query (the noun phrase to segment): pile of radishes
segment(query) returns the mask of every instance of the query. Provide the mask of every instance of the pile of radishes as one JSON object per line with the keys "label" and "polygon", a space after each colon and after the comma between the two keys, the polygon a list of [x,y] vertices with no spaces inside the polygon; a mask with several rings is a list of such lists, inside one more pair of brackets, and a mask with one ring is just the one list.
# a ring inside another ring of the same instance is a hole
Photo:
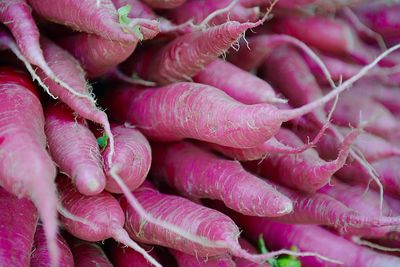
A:
{"label": "pile of radishes", "polygon": [[400,266],[400,50],[400,4],[395,1],[326,0],[0,0],[0,266],[102,266],[179,266],[258,267],[339,266]]}

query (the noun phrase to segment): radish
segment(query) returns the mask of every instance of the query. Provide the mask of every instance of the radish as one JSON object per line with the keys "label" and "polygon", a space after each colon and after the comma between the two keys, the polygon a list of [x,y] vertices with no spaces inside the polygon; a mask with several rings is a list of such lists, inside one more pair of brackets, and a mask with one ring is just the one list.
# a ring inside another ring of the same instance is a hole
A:
{"label": "radish", "polygon": [[[52,266],[50,260],[49,253],[48,249],[46,245],[45,235],[43,227],[39,225],[36,230],[34,243],[31,255],[30,267],[48,267]],[[71,251],[67,243],[59,233],[57,236],[57,243],[60,250],[60,258],[59,262],[57,266],[62,267],[69,267],[74,266],[74,259]]]}
{"label": "radish", "polygon": [[[134,195],[148,212],[158,219],[177,225],[192,235],[198,236],[198,242],[189,241],[181,235],[176,234],[154,225],[144,224],[141,223],[142,219],[135,211],[131,209],[125,198],[121,198],[121,205],[126,215],[126,222],[125,227],[132,238],[144,243],[161,245],[178,250],[191,255],[203,257],[208,257],[226,254],[228,252],[237,257],[241,257],[256,262],[260,262],[280,254],[285,253],[294,254],[290,251],[284,250],[273,252],[263,255],[254,255],[249,253],[241,248],[238,242],[239,230],[232,220],[228,217],[219,212],[199,205],[180,197],[161,194],[149,185],[147,184],[135,191]],[[318,257],[320,255],[313,254],[309,254]],[[307,255],[307,253],[299,253],[303,255]]]}
{"label": "radish", "polygon": [[64,103],[54,103],[46,108],[45,113],[46,122],[45,126],[45,130],[48,142],[50,152],[53,158],[62,172],[68,175],[76,186],[79,192],[85,195],[94,195],[99,193],[104,190],[105,186],[106,180],[102,167],[102,162],[100,153],[97,142],[95,137],[89,129],[85,120],[76,116]]}
{"label": "radish", "polygon": [[[110,40],[126,42],[131,42],[135,40],[134,34],[129,34],[124,26],[119,23],[118,18],[118,13],[111,0],[85,0],[81,1],[73,0],[65,0],[54,2],[50,0],[28,0],[28,2],[36,13],[42,17],[53,22],[65,25],[79,31],[96,34]],[[69,12],[65,12],[65,10],[69,10]]]}
{"label": "radish", "polygon": [[15,196],[9,193],[0,187],[0,208],[2,211],[2,216],[0,220],[0,227],[1,231],[0,238],[0,263],[10,266],[29,266],[32,244],[33,246],[35,230],[38,220],[38,216],[37,211],[32,202],[25,198],[19,199]]}
{"label": "radish", "polygon": [[56,169],[49,155],[46,150],[46,139],[44,131],[44,118],[43,111],[36,90],[31,82],[24,74],[16,70],[3,67],[0,70],[0,114],[2,114],[2,123],[0,127],[0,139],[2,151],[0,155],[0,185],[7,191],[19,197],[25,197],[30,199],[35,205],[39,212],[43,224],[52,264],[57,264],[59,257],[59,251],[56,240],[57,228],[57,199],[54,181],[56,174]]}
{"label": "radish", "polygon": [[238,162],[221,158],[214,155],[210,152],[188,143],[181,142],[167,146],[159,146],[154,148],[154,155],[153,174],[159,177],[164,177],[168,184],[177,189],[181,194],[194,199],[207,198],[214,199],[218,199],[224,202],[226,206],[243,214],[254,216],[267,217],[274,217],[289,213],[292,209],[292,203],[288,198],[278,192],[269,184],[247,172],[243,168]]}

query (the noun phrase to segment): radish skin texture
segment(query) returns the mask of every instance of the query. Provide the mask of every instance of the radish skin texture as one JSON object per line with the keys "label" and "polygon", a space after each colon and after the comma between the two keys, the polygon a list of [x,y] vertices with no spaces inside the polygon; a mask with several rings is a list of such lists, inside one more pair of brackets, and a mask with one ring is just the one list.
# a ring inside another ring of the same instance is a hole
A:
{"label": "radish skin texture", "polygon": [[206,66],[212,62],[225,52],[236,42],[246,30],[259,25],[256,23],[241,23],[234,21],[211,27],[204,31],[197,31],[180,36],[176,38],[161,48],[146,50],[133,59],[133,64],[129,64],[126,68],[139,74],[141,78],[152,81],[163,85],[179,81],[189,80]]}
{"label": "radish skin texture", "polygon": [[142,0],[151,7],[154,8],[169,9],[173,9],[178,7],[186,2],[186,0]]}
{"label": "radish skin texture", "polygon": [[[184,4],[177,8],[171,10],[167,12],[166,16],[174,22],[178,24],[184,23],[192,19],[194,24],[198,24],[203,22],[211,13],[229,6],[232,1],[230,0],[211,0],[205,1],[191,0],[187,0]],[[259,14],[259,8],[247,8],[242,5],[240,1],[232,7],[227,11],[213,18],[209,23],[209,25],[217,25],[222,24],[228,21],[236,21],[244,23],[250,21],[257,21]]]}
{"label": "radish skin texture", "polygon": [[95,242],[110,238],[115,235],[119,227],[122,227],[124,220],[124,215],[118,204],[117,200],[108,193],[104,191],[94,196],[85,196],[79,193],[66,177],[59,176],[57,179],[57,183],[61,202],[64,208],[76,216],[83,217],[91,223],[89,226],[80,222],[69,219],[65,217],[61,217],[61,220],[64,224],[66,230],[74,236],[86,241]]}
{"label": "radish skin texture", "polygon": [[316,99],[322,96],[322,91],[317,83],[300,53],[294,48],[288,45],[276,47],[267,58],[259,70],[260,77],[264,78],[277,87],[289,100],[289,104],[296,107],[306,104],[312,99]]}
{"label": "radish skin texture", "polygon": [[[233,257],[233,259],[236,265],[236,267],[272,267],[267,263],[260,264],[245,260],[247,259]],[[251,244],[246,240],[242,238],[239,238],[239,243],[241,246],[241,247],[254,254],[258,253],[257,249]]]}
{"label": "radish skin texture", "polygon": [[113,267],[112,263],[109,260],[99,245],[95,243],[90,243],[78,240],[77,240],[71,244],[71,247],[74,258],[74,266],[77,267]]}
{"label": "radish skin texture", "polygon": [[299,39],[311,46],[315,47],[324,52],[340,55],[348,55],[361,63],[365,64],[373,60],[371,56],[371,51],[364,46],[361,43],[348,25],[337,19],[335,20],[316,16],[312,17],[286,16],[271,20],[270,28],[274,31],[283,34],[287,34]]}
{"label": "radish skin texture", "polygon": [[[264,142],[271,137],[279,129],[280,123],[273,126],[271,120],[275,121],[274,114],[279,110],[273,105],[244,105],[232,99],[224,93],[210,86],[193,83],[177,83],[162,88],[141,90],[132,86],[123,86],[115,90],[109,90],[103,99],[111,117],[136,125],[150,139],[156,141],[173,141],[185,138],[192,138],[232,147],[252,147]],[[205,118],[204,114],[214,114]],[[182,118],[186,118],[185,123],[182,123]],[[177,110],[178,112],[169,113],[173,110]],[[237,114],[243,114],[239,118]]]}
{"label": "radish skin texture", "polygon": [[[383,217],[378,214],[365,213],[353,205],[348,206],[348,201],[344,203],[341,202],[342,197],[337,197],[333,195],[330,196],[323,193],[305,194],[291,190],[282,186],[276,185],[278,191],[287,196],[293,201],[293,212],[280,217],[274,218],[272,220],[283,223],[296,224],[314,224],[331,226],[337,229],[340,228],[346,229],[351,228],[374,227],[389,226],[398,225],[400,222],[400,218],[395,218],[387,216]],[[379,202],[379,195],[376,195],[376,203],[370,203],[374,205]],[[332,186],[326,185],[322,190],[325,188],[329,188]],[[379,206],[375,207],[379,212]],[[353,194],[350,199],[354,200]],[[342,192],[346,195],[346,190]]]}
{"label": "radish skin texture", "polygon": [[87,196],[80,194],[69,180],[65,177],[59,175],[57,185],[60,196],[60,200],[64,208],[70,213],[79,218],[84,218],[84,222],[70,219],[62,216],[61,219],[66,230],[74,236],[83,240],[93,242],[97,242],[105,239],[112,238],[136,250],[146,257],[151,263],[157,267],[161,266],[144,250],[129,238],[128,234],[123,228],[125,221],[124,213],[116,199],[109,193],[104,191],[94,196]]}
{"label": "radish skin texture", "polygon": [[279,193],[271,185],[257,177],[245,171],[239,162],[225,159],[217,156],[208,151],[191,144],[182,142],[166,146],[155,147],[153,157],[155,157],[153,165],[154,175],[165,178],[170,186],[174,187],[180,193],[190,198],[197,199],[203,198],[216,199],[223,201],[226,206],[243,214],[254,216],[267,217],[272,217],[281,216],[292,211],[292,203],[287,197]]}
{"label": "radish skin texture", "polygon": [[[236,160],[243,161],[250,161],[254,160],[263,159],[268,156],[272,154],[298,154],[303,152],[312,147],[320,141],[318,140],[322,137],[326,127],[323,127],[318,134],[314,137],[312,141],[302,146],[298,147],[294,147],[288,146],[284,144],[279,141],[274,137],[270,138],[269,140],[262,144],[253,148],[241,149],[223,146],[218,145],[214,144],[207,144],[212,148],[225,156]],[[285,128],[280,128],[278,133],[291,131]]]}
{"label": "radish skin texture", "polygon": [[[109,139],[110,149],[113,152],[114,148],[114,142],[110,127],[106,113],[97,108],[94,100],[90,94],[88,86],[85,77],[85,73],[78,62],[69,53],[48,40],[42,38],[42,42],[41,42],[45,57],[49,65],[57,75],[67,80],[69,85],[76,90],[78,94],[85,96],[83,97],[77,96],[76,93],[72,93],[54,82],[46,78],[46,75],[40,71],[37,72],[39,76],[49,88],[50,92],[59,98],[63,102],[67,104],[73,111],[77,112],[77,114],[86,119],[102,125]],[[113,153],[110,153],[111,157],[107,160],[111,162]]]}
{"label": "radish skin texture", "polygon": [[[152,265],[139,253],[130,248],[123,246],[123,245],[112,242],[111,246],[107,246],[107,251],[110,259],[114,267],[151,267]],[[158,258],[154,250],[151,250],[149,253],[151,256],[158,260]]]}
{"label": "radish skin texture", "polygon": [[[400,264],[400,258],[378,253],[372,250],[356,245],[349,241],[326,230],[317,226],[309,225],[293,225],[271,222],[266,219],[254,217],[243,217],[239,219],[241,225],[244,229],[246,234],[250,236],[253,241],[256,241],[261,233],[268,242],[272,249],[289,248],[294,245],[301,251],[312,251],[342,262],[344,266],[365,266],[369,267],[380,266],[387,266],[394,267]],[[340,266],[340,265],[322,261],[314,257],[298,257],[303,266],[323,267],[330,266]]]}
{"label": "radish skin texture", "polygon": [[217,59],[211,63],[203,70],[192,78],[194,82],[205,84],[215,87],[223,91],[236,100],[245,104],[256,104],[265,102],[272,103],[281,101],[283,100],[278,99],[272,87],[267,82],[262,80],[256,76],[244,71],[230,63],[219,59]]}
{"label": "radish skin texture", "polygon": [[55,2],[51,0],[28,0],[28,2],[33,9],[39,16],[56,23],[65,25],[78,31],[82,31],[88,33],[96,34],[110,40],[125,42],[131,42],[135,40],[135,35],[126,33],[118,21],[118,14],[116,9],[111,0],[85,0],[81,1],[73,0],[64,0]]}
{"label": "radish skin texture", "polygon": [[0,185],[7,191],[19,197],[25,197],[30,199],[34,203],[38,210],[45,229],[47,243],[50,251],[52,263],[55,264],[58,262],[59,252],[56,242],[57,227],[57,199],[54,181],[56,174],[56,169],[49,155],[46,150],[46,139],[44,131],[44,126],[45,122],[42,108],[32,83],[24,74],[14,70],[5,68],[0,68],[0,114],[2,114],[2,123],[0,126],[0,136],[2,153],[0,155]]}
{"label": "radish skin texture", "polygon": [[[256,161],[249,164],[250,169],[254,169],[257,173],[290,187],[307,192],[314,192],[329,182],[333,174],[341,168],[346,162],[350,146],[358,136],[360,131],[352,131],[345,139],[343,143],[336,159],[327,163],[319,157],[317,152],[313,149],[309,149],[301,154],[295,155],[272,155],[266,158],[260,163]],[[288,131],[286,132],[279,132],[276,136],[278,140],[288,145],[295,146],[299,146],[304,143],[293,133]]]}
{"label": "radish skin texture", "polygon": [[76,57],[80,62],[90,78],[95,78],[101,76],[114,68],[129,57],[135,49],[137,44],[137,40],[130,42],[120,42],[106,39],[102,37],[92,34],[81,33],[81,34],[76,35],[65,38],[59,41],[60,45]]}
{"label": "radish skin texture", "polygon": [[[376,161],[371,164],[378,174],[381,182],[383,186],[386,191],[391,193],[398,194],[400,193],[400,182],[399,171],[400,157],[392,157],[379,160]],[[356,163],[354,163],[350,165],[345,165],[336,175],[341,179],[345,181],[360,183],[365,184],[370,184],[370,177],[360,165]],[[372,184],[370,185],[373,187],[376,185]]]}
{"label": "radish skin texture", "polygon": [[114,6],[118,9],[124,6],[128,5],[132,6],[128,17],[132,18],[136,18],[157,19],[157,16],[158,17],[150,7],[141,1],[139,0],[112,0]]}
{"label": "radish skin texture", "polygon": [[398,12],[400,11],[400,4],[393,2],[394,3],[376,2],[370,2],[358,7],[354,9],[357,15],[363,23],[364,23],[372,30],[382,35],[386,38],[397,37],[399,36],[400,23],[397,19]]}
{"label": "radish skin texture", "polygon": [[[388,141],[381,137],[366,132],[362,132],[359,136],[354,142],[354,146],[360,151],[368,162],[372,162],[395,156],[400,156],[400,147],[396,146],[392,144]],[[326,160],[330,160],[335,158],[340,144],[338,140],[334,136],[330,134],[325,134],[316,145],[315,149],[316,149],[321,157]],[[304,142],[312,135],[312,131],[305,129],[296,129],[296,133]],[[349,134],[350,130],[346,128],[336,127],[340,132],[344,134]]]}
{"label": "radish skin texture", "polygon": [[235,267],[236,265],[232,258],[227,254],[220,256],[216,257],[204,258],[199,258],[195,256],[187,254],[184,253],[176,250],[170,249],[171,252],[174,256],[177,262],[179,267]]}
{"label": "radish skin texture", "polygon": [[7,266],[29,266],[31,251],[36,227],[38,220],[38,216],[37,211],[32,202],[25,198],[19,199],[15,196],[7,192],[2,188],[0,186],[0,208],[2,211],[2,215],[0,219],[0,262]]}
{"label": "radish skin texture", "polygon": [[39,31],[33,18],[31,13],[31,9],[28,5],[25,0],[4,0],[0,2],[0,21],[6,25],[11,32],[22,54],[26,57],[28,62],[41,68],[48,74],[52,74],[52,72],[45,60],[43,54],[39,41]]}
{"label": "radish skin texture", "polygon": [[[144,181],[150,169],[151,163],[152,162],[151,149],[150,145],[146,138],[136,129],[129,128],[122,125],[117,125],[113,124],[111,129],[115,137],[115,152],[114,165],[118,167],[118,172],[123,181],[130,191],[132,191],[139,187]],[[104,169],[107,174],[106,179],[106,190],[112,193],[122,193],[121,188],[109,174],[110,168],[106,160],[108,157],[110,151],[108,147],[102,152],[105,166]]]}
{"label": "radish skin texture", "polygon": [[236,148],[248,148],[260,145],[268,140],[277,133],[282,123],[301,116],[313,110],[334,97],[349,85],[350,81],[321,98],[297,109],[287,110],[281,110],[269,104],[246,105],[236,101],[221,91],[213,87],[195,83],[177,83],[159,88],[148,89],[144,90],[139,87],[123,85],[113,90],[105,91],[102,98],[104,105],[108,108],[110,116],[121,121],[125,121],[137,126],[151,141],[176,141],[185,138],[191,138]]}
{"label": "radish skin texture", "polygon": [[[378,204],[380,197],[378,193],[372,190],[365,193],[365,187],[363,186],[352,185],[352,186],[335,181],[334,186],[326,186],[319,191],[323,193],[327,194],[340,201],[349,207],[361,214],[379,219],[391,219],[394,221],[399,220],[400,217],[392,217],[394,212],[386,202],[383,202],[382,215]],[[342,235],[349,236],[353,235],[374,238],[382,238],[392,231],[399,231],[399,224],[395,225],[388,225],[384,227],[355,227],[351,226],[338,228],[337,229]]]}
{"label": "radish skin texture", "polygon": [[[218,212],[194,203],[181,197],[163,194],[148,186],[143,186],[133,192],[134,195],[142,205],[145,210],[157,218],[175,224],[181,228],[202,237],[207,237],[213,240],[223,242],[228,239],[236,240],[239,234],[239,230],[232,220],[228,217]],[[126,216],[126,221],[125,228],[133,239],[146,244],[156,244],[175,249],[194,256],[203,257],[221,255],[228,252],[227,247],[205,247],[196,243],[188,241],[163,229],[151,224],[145,224],[140,227],[140,217],[129,205],[124,197],[119,201]],[[197,221],[196,225],[191,223]]]}
{"label": "radish skin texture", "polygon": [[290,252],[286,250],[277,251],[261,255],[254,255],[241,248],[238,242],[239,230],[233,221],[227,216],[215,210],[201,206],[181,197],[163,194],[155,190],[150,184],[147,183],[133,193],[145,210],[150,213],[153,217],[175,225],[186,232],[187,236],[193,236],[198,238],[197,240],[185,238],[183,234],[177,234],[155,224],[143,224],[143,218],[131,208],[127,201],[124,197],[120,199],[120,203],[126,215],[126,221],[125,228],[132,238],[142,243],[160,245],[180,251],[194,256],[205,257],[219,256],[228,253],[234,256],[244,258],[257,263],[266,261],[268,259],[278,255]]}
{"label": "radish skin texture", "polygon": [[[51,265],[48,248],[47,249],[46,243],[45,236],[43,228],[39,225],[36,230],[35,236],[34,243],[31,256],[30,267],[51,267]],[[74,259],[71,251],[67,243],[59,233],[57,236],[57,243],[60,250],[60,259],[58,265],[60,267],[74,267]]]}
{"label": "radish skin texture", "polygon": [[[349,91],[344,93],[337,103],[335,110],[332,115],[332,122],[340,126],[347,127],[350,123],[353,127],[358,125],[360,121],[367,120],[368,122],[365,128],[366,131],[390,140],[391,139],[399,139],[397,134],[400,127],[400,125],[397,118],[381,104],[374,101],[364,94],[360,94],[356,92]],[[325,107],[326,110],[330,110],[331,104],[330,104]],[[357,101],[353,101],[353,99],[357,99]]]}
{"label": "radish skin texture", "polygon": [[46,121],[45,128],[50,153],[61,171],[70,177],[80,193],[87,195],[95,195],[104,190],[106,182],[106,178],[103,171],[102,164],[102,160],[96,138],[87,126],[87,122],[80,117],[77,117],[64,103],[56,103],[48,106],[45,110],[45,117]]}

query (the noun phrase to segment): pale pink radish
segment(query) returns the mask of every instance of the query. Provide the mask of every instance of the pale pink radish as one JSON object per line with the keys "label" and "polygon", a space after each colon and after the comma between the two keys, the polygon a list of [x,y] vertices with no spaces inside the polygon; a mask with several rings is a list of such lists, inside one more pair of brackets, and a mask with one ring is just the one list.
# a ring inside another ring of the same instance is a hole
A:
{"label": "pale pink radish", "polygon": [[[13,35],[20,52],[26,60],[25,64],[29,63],[40,67],[47,76],[63,87],[68,90],[73,90],[66,83],[57,77],[46,61],[41,48],[39,39],[40,37],[39,31],[33,18],[31,13],[31,9],[28,5],[25,0],[5,0],[0,2],[0,22],[2,22],[9,28]],[[37,79],[36,75],[33,70],[29,70],[34,79]],[[48,89],[39,81],[39,82],[46,91]]]}
{"label": "pale pink radish", "polygon": [[[400,194],[400,180],[399,171],[400,157],[397,156],[395,157],[384,158],[376,161],[371,164],[377,173],[384,189],[388,192],[395,194]],[[370,184],[370,177],[360,165],[356,162],[344,166],[336,175],[340,178],[345,181],[366,184]],[[371,184],[371,187],[375,188],[375,184]]]}
{"label": "pale pink radish", "polygon": [[[151,265],[141,254],[130,248],[122,245],[112,241],[107,244],[107,250],[110,260],[115,267],[151,267]],[[151,247],[147,248],[143,245],[140,245],[147,250],[152,257],[158,260],[158,257],[154,250],[151,250]]]}
{"label": "pale pink radish", "polygon": [[[271,155],[263,160],[262,162],[255,161],[249,164],[249,168],[255,170],[257,173],[290,187],[295,188],[307,192],[314,192],[328,183],[335,172],[342,168],[346,161],[349,151],[350,146],[358,136],[360,131],[356,130],[347,135],[340,149],[336,159],[328,162],[322,160],[314,149],[310,149],[298,155],[287,155],[283,154]],[[288,131],[289,132],[279,132],[276,137],[282,142],[288,145],[294,146],[303,144],[299,138],[292,132]]]}
{"label": "pale pink radish", "polygon": [[118,20],[118,13],[111,0],[85,0],[81,1],[73,0],[64,0],[55,2],[50,0],[28,0],[28,2],[36,13],[40,16],[50,21],[65,25],[79,31],[96,34],[110,40],[125,42],[131,42],[135,40],[134,34],[130,34],[123,25],[120,24]]}
{"label": "pale pink radish", "polygon": [[73,111],[77,112],[77,114],[86,119],[102,125],[107,136],[109,138],[110,152],[108,160],[110,165],[111,165],[114,148],[114,138],[112,134],[106,113],[97,108],[94,99],[91,94],[90,89],[85,78],[85,73],[80,66],[80,64],[66,51],[62,49],[47,39],[42,39],[41,42],[45,57],[49,65],[57,75],[67,80],[69,85],[77,91],[73,94],[54,82],[46,78],[46,75],[40,71],[38,72],[39,76],[45,83],[48,87],[50,92],[59,98],[63,102],[67,104]]}
{"label": "pale pink radish", "polygon": [[122,193],[124,192],[112,176],[110,172],[111,169],[114,165],[114,169],[118,174],[129,191],[133,191],[143,183],[149,171],[152,159],[151,154],[151,148],[149,143],[145,137],[136,129],[121,125],[114,124],[111,129],[115,137],[115,156],[113,162],[115,163],[111,167],[106,160],[111,150],[107,147],[102,153],[105,163],[104,169],[105,169],[107,175],[106,182],[106,190],[113,193]]}
{"label": "pale pink radish", "polygon": [[[383,138],[363,131],[355,141],[353,145],[359,150],[368,162],[372,162],[383,159],[395,156],[400,156],[400,147],[397,146],[389,142]],[[327,134],[322,137],[315,147],[321,157],[326,160],[330,160],[335,158],[339,147],[340,147],[340,142],[333,135]],[[295,131],[298,136],[305,142],[309,137],[313,135],[313,131],[305,129],[296,129]],[[343,134],[347,134],[351,131],[349,128],[341,127],[335,127]]]}
{"label": "pale pink radish", "polygon": [[[361,94],[350,90],[350,91],[344,93],[342,98],[338,102],[332,116],[332,122],[338,125],[346,127],[350,125],[356,128],[361,121],[369,121],[365,126],[366,131],[390,140],[394,140],[398,139],[397,133],[400,128],[400,124],[395,116],[387,109],[379,103],[374,101],[365,94]],[[330,109],[331,105],[327,105],[324,109]],[[352,100],[357,98],[357,101]]]}
{"label": "pale pink radish", "polygon": [[0,111],[2,122],[0,129],[0,140],[3,153],[0,154],[0,185],[7,191],[19,197],[25,197],[30,199],[35,205],[38,210],[43,223],[52,263],[57,264],[59,257],[59,250],[56,243],[57,227],[57,199],[54,181],[56,174],[56,169],[49,155],[46,150],[46,139],[44,131],[44,117],[42,107],[35,88],[31,81],[21,72],[15,70],[2,67],[0,71]]}
{"label": "pale pink radish", "polygon": [[[228,147],[210,143],[208,144],[211,148],[227,157],[237,160],[242,161],[250,161],[255,160],[262,159],[270,155],[277,154],[297,154],[301,153],[314,146],[318,143],[320,139],[323,135],[326,128],[327,127],[323,127],[317,135],[313,139],[311,142],[308,142],[303,145],[298,147],[294,147],[288,146],[282,143],[275,137],[270,138],[269,140],[262,144],[252,148],[244,148],[246,149]],[[291,131],[284,128],[280,128],[279,132]]]}
{"label": "pale pink radish", "polygon": [[[243,6],[240,1],[224,0],[211,0],[205,1],[187,0],[184,4],[167,12],[166,16],[174,22],[178,24],[184,23],[190,20],[196,24],[202,23],[207,19],[207,24],[212,25],[217,25],[222,24],[228,21],[236,21],[241,22],[256,21],[260,14],[259,8],[250,8]],[[220,12],[210,20],[209,16],[215,12]]]}
{"label": "pale pink radish", "polygon": [[125,67],[130,73],[134,72],[138,73],[141,78],[163,84],[167,84],[179,81],[188,80],[228,50],[242,35],[247,30],[259,25],[262,21],[255,23],[241,23],[233,21],[216,26],[211,27],[204,31],[197,31],[180,36],[160,48],[156,47],[143,51],[138,56],[134,55],[129,64]]}
{"label": "pale pink radish", "polygon": [[[103,95],[104,102],[109,109],[111,116],[119,120],[126,121],[138,126],[146,136],[154,140],[163,141],[173,141],[185,138],[192,138],[237,148],[248,148],[262,144],[276,134],[282,123],[306,114],[331,100],[359,79],[382,58],[399,47],[399,45],[389,49],[374,60],[371,64],[364,67],[357,75],[346,81],[323,97],[299,108],[290,110],[280,110],[276,107],[268,104],[245,105],[235,101],[224,93],[212,87],[194,83],[178,83],[163,87],[162,90],[156,89],[141,90],[132,86],[124,86]],[[243,114],[239,118],[236,114]],[[203,114],[209,114],[205,118]],[[112,94],[113,100],[109,99]],[[182,118],[186,119],[182,123]]]}
{"label": "pale pink radish", "polygon": [[170,249],[170,251],[173,255],[175,258],[177,262],[179,267],[235,267],[236,265],[232,258],[227,254],[219,256],[213,257],[201,258],[181,252],[181,251]]}
{"label": "pale pink radish", "polygon": [[[355,205],[350,205],[348,201],[342,202],[342,197],[337,197],[335,194],[330,196],[326,194],[318,192],[313,194],[305,194],[277,185],[276,186],[278,191],[287,196],[293,201],[293,212],[280,217],[273,218],[272,220],[283,223],[296,224],[314,224],[331,226],[337,229],[362,228],[372,227],[393,226],[400,224],[400,217],[391,217],[390,213],[385,213],[383,217],[378,214],[366,214],[363,210],[359,210]],[[348,200],[352,199],[354,201],[362,201],[361,198],[354,198],[354,194],[351,194],[351,197],[347,197]],[[329,184],[319,190],[323,193],[325,188],[331,188]],[[375,192],[377,202],[372,204],[379,204],[379,195]],[[379,211],[379,205],[374,208]],[[341,192],[346,195],[346,191],[344,190]],[[351,187],[349,192],[352,192]],[[384,208],[387,209],[386,205]]]}
{"label": "pale pink radish", "polygon": [[[294,245],[301,251],[312,251],[341,262],[343,266],[366,266],[370,267],[377,266],[396,266],[400,264],[399,257],[385,255],[357,245],[318,226],[308,225],[296,225],[284,224],[268,221],[267,219],[254,217],[242,217],[238,220],[244,229],[245,233],[251,237],[254,241],[258,240],[260,234],[262,233],[268,245],[273,249],[289,248]],[[298,257],[303,266],[323,267],[332,266],[340,266],[340,263],[334,263],[326,262],[314,257]]]}
{"label": "pale pink radish", "polygon": [[60,196],[60,200],[64,208],[70,213],[77,217],[84,218],[85,221],[72,220],[63,216],[60,218],[66,230],[74,236],[87,241],[95,242],[110,238],[112,238],[132,248],[142,254],[150,262],[157,267],[161,265],[154,259],[142,248],[139,245],[129,238],[128,234],[123,228],[125,220],[124,213],[116,199],[110,194],[104,191],[94,196],[87,196],[80,194],[70,181],[65,177],[59,175],[57,185]]}
{"label": "pale pink radish", "polygon": [[2,215],[0,221],[0,261],[3,265],[12,266],[29,266],[31,251],[34,240],[35,231],[38,220],[38,216],[37,211],[33,203],[29,200],[25,198],[18,199],[17,197],[7,192],[2,188],[0,186],[0,207],[2,211]]}
{"label": "pale pink radish", "polygon": [[256,76],[244,71],[230,63],[219,59],[217,59],[211,63],[203,70],[193,77],[193,81],[213,86],[223,91],[236,100],[245,104],[254,104],[266,102],[269,103],[285,102],[285,100],[277,97],[274,90],[267,82],[262,80]]}
{"label": "pale pink radish", "polygon": [[[46,242],[45,235],[43,227],[39,225],[36,230],[34,242],[31,254],[30,267],[51,267],[50,257],[48,249]],[[70,267],[74,266],[74,259],[70,249],[67,243],[59,233],[57,236],[57,244],[60,250],[60,258],[59,262],[57,266],[62,267]]]}
{"label": "pale pink radish", "polygon": [[[315,47],[324,52],[330,53],[338,55],[347,56],[359,63],[366,64],[373,60],[376,51],[366,46],[358,39],[356,34],[352,30],[345,22],[340,20],[317,16],[310,17],[294,16],[282,16],[271,20],[270,26],[272,30],[278,33],[290,35],[301,40],[310,46]],[[389,59],[382,62],[391,65],[394,63]]]}
{"label": "pale pink radish", "polygon": [[277,192],[271,185],[259,178],[245,171],[239,162],[222,158],[215,155],[211,152],[200,148],[192,144],[182,142],[164,146],[153,146],[154,153],[153,174],[160,178],[164,178],[170,186],[174,187],[179,193],[193,199],[199,199],[203,198],[216,199],[223,201],[226,206],[243,214],[252,216],[269,217],[274,217],[281,216],[292,211],[292,202],[284,195]]}
{"label": "pale pink radish", "polygon": [[130,42],[122,42],[106,39],[103,37],[93,34],[83,33],[61,39],[58,42],[61,46],[75,56],[81,63],[90,78],[96,78],[108,72],[127,59],[134,51],[139,41],[151,39],[155,37],[160,31],[158,22],[156,21],[145,19],[141,19],[135,23],[135,27],[139,27],[140,35]]}
{"label": "pale pink radish", "polygon": [[[234,256],[248,259],[255,262],[261,262],[267,259],[283,253],[294,254],[298,254],[287,250],[282,250],[262,255],[257,255],[251,254],[241,248],[238,242],[239,230],[233,221],[227,216],[215,210],[201,206],[181,197],[163,194],[157,191],[147,183],[133,193],[138,200],[143,206],[145,210],[153,216],[158,219],[175,225],[193,235],[198,237],[197,242],[189,241],[181,235],[174,233],[156,225],[148,224],[141,224],[142,217],[132,209],[124,197],[120,201],[126,215],[126,221],[125,228],[133,239],[144,243],[161,245],[178,250],[191,255],[202,257],[208,257],[222,255],[228,252]],[[310,255],[320,257],[315,254],[299,253],[302,255]]]}
{"label": "pale pink radish", "polygon": [[64,104],[59,102],[49,105],[45,110],[45,120],[46,118],[45,130],[50,153],[61,171],[70,177],[80,193],[87,195],[94,195],[99,193],[105,189],[106,180],[102,166],[102,160],[96,138],[87,126],[87,122],[80,117],[78,117]]}

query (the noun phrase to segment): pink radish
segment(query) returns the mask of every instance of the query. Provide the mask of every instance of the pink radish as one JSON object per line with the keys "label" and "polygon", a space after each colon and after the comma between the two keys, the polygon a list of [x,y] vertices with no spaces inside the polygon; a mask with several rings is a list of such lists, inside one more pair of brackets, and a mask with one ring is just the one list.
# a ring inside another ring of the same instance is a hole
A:
{"label": "pink radish", "polygon": [[94,195],[100,193],[105,187],[106,179],[102,167],[102,162],[100,153],[96,139],[88,127],[86,121],[80,117],[76,117],[70,109],[64,103],[55,103],[48,106],[45,111],[46,122],[45,129],[51,155],[59,167],[62,172],[68,175],[76,186],[79,192],[85,195]]}
{"label": "pink radish", "polygon": [[49,249],[52,264],[57,264],[59,257],[59,251],[56,240],[57,228],[57,199],[54,181],[56,174],[56,170],[52,160],[46,150],[46,139],[44,131],[44,124],[45,124],[43,112],[36,90],[31,82],[24,74],[13,69],[9,69],[2,67],[0,71],[0,112],[3,122],[0,127],[0,140],[3,153],[0,154],[0,185],[7,191],[19,197],[25,197],[30,199],[35,205],[38,210],[43,223],[47,242]]}
{"label": "pink radish", "polygon": [[125,219],[124,214],[117,201],[112,195],[104,191],[94,196],[87,196],[80,194],[67,178],[60,176],[57,183],[61,202],[64,208],[77,217],[86,219],[83,221],[72,220],[62,216],[60,220],[64,223],[65,229],[74,236],[84,240],[92,242],[112,238],[132,248],[140,253],[150,262],[157,267],[161,265],[154,259],[143,249],[131,239],[123,228]]}
{"label": "pink radish", "polygon": [[269,217],[274,217],[289,213],[292,209],[292,203],[287,197],[277,192],[270,184],[247,172],[243,168],[238,162],[221,158],[208,151],[191,144],[182,142],[165,146],[159,146],[154,148],[154,154],[153,173],[159,177],[164,177],[168,184],[175,188],[182,194],[194,199],[206,198],[213,199],[218,199],[224,202],[226,206],[243,214],[254,216]]}
{"label": "pink radish", "polygon": [[32,202],[25,198],[19,199],[15,196],[7,192],[2,188],[0,186],[0,207],[2,211],[2,216],[0,220],[0,262],[5,265],[10,266],[29,266],[31,251],[34,240],[35,231],[38,220],[38,216],[37,211]]}

